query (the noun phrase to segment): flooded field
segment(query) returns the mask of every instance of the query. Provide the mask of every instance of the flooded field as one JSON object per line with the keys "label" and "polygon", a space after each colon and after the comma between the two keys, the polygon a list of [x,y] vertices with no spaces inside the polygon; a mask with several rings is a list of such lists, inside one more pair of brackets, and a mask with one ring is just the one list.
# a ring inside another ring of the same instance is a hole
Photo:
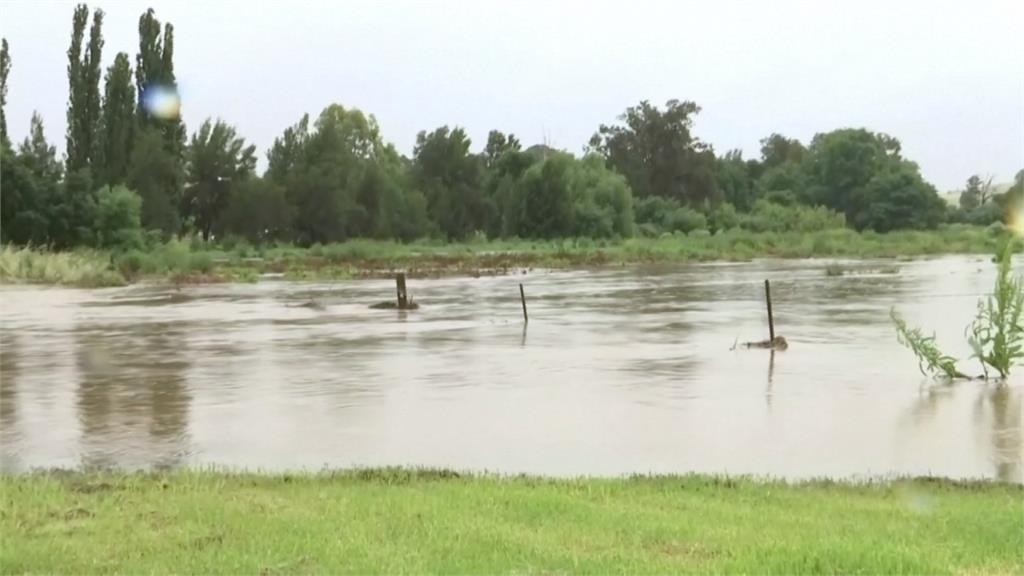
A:
{"label": "flooded field", "polygon": [[[98,290],[1,287],[0,467],[9,472],[44,467],[120,467],[125,469],[210,465],[268,470],[391,465],[416,465],[561,475],[685,472],[751,473],[796,478],[923,474],[1022,481],[1022,377],[1000,387],[992,383],[937,384],[921,376],[911,353],[898,345],[887,313],[895,305],[911,323],[934,331],[951,354],[969,355],[962,333],[995,275],[987,258],[950,257],[912,262],[870,261],[843,263],[848,274],[828,277],[824,260],[637,267],[473,279],[409,280],[419,311],[372,310],[369,305],[394,296],[394,282],[371,280],[307,283],[282,282],[173,288],[146,286]],[[790,341],[787,351],[731,349],[736,341],[767,339],[762,282],[771,278],[777,331]],[[531,321],[523,326],[518,282],[524,282]]]}

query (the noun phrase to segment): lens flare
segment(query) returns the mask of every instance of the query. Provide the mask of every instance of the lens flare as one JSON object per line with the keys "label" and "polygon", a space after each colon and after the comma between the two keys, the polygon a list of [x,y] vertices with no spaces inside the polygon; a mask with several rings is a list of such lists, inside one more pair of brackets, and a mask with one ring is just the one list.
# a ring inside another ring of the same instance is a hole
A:
{"label": "lens flare", "polygon": [[166,120],[173,120],[179,117],[181,104],[179,96],[175,88],[158,85],[154,85],[146,88],[143,93],[142,100],[143,106],[150,115],[154,117]]}
{"label": "lens flare", "polygon": [[1024,204],[1020,201],[1011,201],[1006,208],[1006,227],[1019,237],[1024,237]]}

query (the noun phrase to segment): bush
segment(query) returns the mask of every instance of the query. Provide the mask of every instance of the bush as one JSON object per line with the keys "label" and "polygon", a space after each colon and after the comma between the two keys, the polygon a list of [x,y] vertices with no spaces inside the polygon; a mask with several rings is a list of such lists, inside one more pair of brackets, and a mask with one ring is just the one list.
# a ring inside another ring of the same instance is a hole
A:
{"label": "bush", "polygon": [[191,257],[188,245],[175,239],[164,245],[159,252],[160,261],[164,270],[175,272],[184,271],[190,269]]}
{"label": "bush", "polygon": [[679,231],[686,233],[707,228],[707,219],[705,215],[690,208],[683,206],[672,211],[665,216],[663,222],[663,226],[665,230],[674,232]]}
{"label": "bush", "polygon": [[140,222],[141,198],[134,192],[122,186],[111,187],[107,186],[98,191],[94,223],[93,222],[96,246],[107,248],[138,248],[143,244],[142,231]]}
{"label": "bush", "polygon": [[711,230],[715,232],[732,229],[740,225],[740,216],[732,204],[727,202],[720,205],[711,212],[708,219]]}
{"label": "bush", "polygon": [[739,225],[744,229],[756,232],[814,232],[833,229],[840,229],[845,227],[845,217],[841,214],[820,206],[813,207],[799,204],[790,206],[784,206],[759,199],[750,213],[742,216]]}
{"label": "bush", "polygon": [[189,263],[189,269],[194,272],[209,273],[213,267],[213,260],[209,253],[202,252],[190,254]]}
{"label": "bush", "polygon": [[126,278],[130,279],[135,277],[143,270],[143,266],[147,259],[143,253],[137,250],[132,250],[122,254],[116,259],[115,264],[117,268]]}

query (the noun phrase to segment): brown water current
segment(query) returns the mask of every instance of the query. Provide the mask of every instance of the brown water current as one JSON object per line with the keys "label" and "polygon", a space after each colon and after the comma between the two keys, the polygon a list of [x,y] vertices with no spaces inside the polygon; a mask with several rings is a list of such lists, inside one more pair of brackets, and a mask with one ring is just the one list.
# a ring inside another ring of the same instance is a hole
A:
{"label": "brown water current", "polygon": [[[938,383],[919,374],[914,356],[898,344],[888,314],[893,305],[913,324],[935,332],[946,351],[967,359],[964,329],[974,315],[976,299],[990,290],[995,268],[988,258],[958,256],[916,261],[843,262],[851,274],[827,277],[825,261],[759,261],[750,263],[641,266],[483,278],[409,279],[409,291],[421,307],[417,311],[372,310],[369,305],[394,296],[393,281],[370,280],[306,283],[277,281],[181,288],[148,286],[95,290],[9,286],[0,288],[0,470],[14,473],[43,467],[136,469],[213,466],[276,470],[402,465],[557,475],[613,475],[633,473],[741,473],[792,478],[921,475],[1022,481],[1024,366],[1010,382]],[[770,278],[777,331],[789,341],[788,351],[732,349],[734,342],[767,339],[763,285]],[[523,326],[518,288],[524,283],[531,322]],[[981,372],[976,363],[964,362],[967,372]]]}

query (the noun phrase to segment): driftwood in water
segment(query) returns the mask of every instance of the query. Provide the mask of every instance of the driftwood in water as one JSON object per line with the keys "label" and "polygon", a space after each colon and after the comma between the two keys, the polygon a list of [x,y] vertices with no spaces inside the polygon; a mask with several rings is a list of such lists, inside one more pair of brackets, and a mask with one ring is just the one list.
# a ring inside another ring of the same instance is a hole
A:
{"label": "driftwood in water", "polygon": [[742,344],[746,348],[758,348],[776,350],[784,350],[788,349],[788,343],[783,336],[777,336],[772,339],[756,342],[746,342]]}
{"label": "driftwood in water", "polygon": [[419,304],[409,299],[404,306],[400,306],[396,301],[386,301],[377,303],[370,306],[373,309],[382,309],[415,310],[419,308]]}

